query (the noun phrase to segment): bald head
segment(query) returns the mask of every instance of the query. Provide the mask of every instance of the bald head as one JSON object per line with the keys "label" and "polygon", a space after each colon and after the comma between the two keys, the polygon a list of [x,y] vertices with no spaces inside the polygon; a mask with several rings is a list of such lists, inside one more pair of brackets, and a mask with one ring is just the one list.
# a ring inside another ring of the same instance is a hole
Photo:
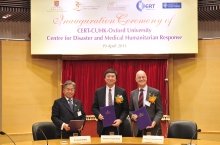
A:
{"label": "bald head", "polygon": [[142,70],[139,70],[136,74],[136,82],[137,82],[139,87],[142,88],[144,88],[147,84],[147,77],[146,73]]}
{"label": "bald head", "polygon": [[146,73],[142,70],[139,70],[136,74],[136,78],[141,75],[145,75],[146,77]]}

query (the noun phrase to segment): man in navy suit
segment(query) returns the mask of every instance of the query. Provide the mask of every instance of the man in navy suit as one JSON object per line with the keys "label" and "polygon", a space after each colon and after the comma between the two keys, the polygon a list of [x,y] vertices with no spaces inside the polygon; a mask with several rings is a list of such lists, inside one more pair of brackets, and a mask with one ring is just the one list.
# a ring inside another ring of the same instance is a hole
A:
{"label": "man in navy suit", "polygon": [[[130,102],[129,111],[130,117],[134,123],[134,135],[138,137],[142,137],[142,136],[147,134],[156,135],[161,135],[162,133],[160,122],[163,115],[162,99],[161,98],[160,91],[147,85],[147,76],[145,72],[141,70],[136,73],[136,81],[138,85],[138,88],[130,92]],[[139,130],[136,122],[138,117],[137,114],[133,114],[132,111],[139,109],[141,107],[145,107],[151,119],[152,123],[149,127],[148,125],[144,130]],[[140,104],[139,97],[140,99],[141,90],[143,93],[143,98],[141,104],[140,106]]]}
{"label": "man in navy suit", "polygon": [[[74,132],[70,131],[70,129],[69,124],[70,120],[84,120],[84,124],[85,124],[86,116],[81,101],[74,98],[73,97],[75,93],[76,84],[73,82],[69,80],[65,82],[63,86],[63,91],[64,97],[58,99],[54,101],[54,103],[52,107],[52,114],[51,119],[56,126],[57,128],[56,132],[56,136],[57,138],[61,138],[61,134],[62,134],[62,138],[68,138],[73,135]],[[83,127],[83,126],[80,128],[76,129],[75,133],[78,133],[78,135],[82,134],[80,133]]]}
{"label": "man in navy suit", "polygon": [[[123,121],[125,120],[129,113],[129,108],[128,104],[127,95],[125,89],[119,87],[115,85],[115,83],[117,79],[117,72],[113,69],[108,69],[104,74],[104,79],[107,85],[100,88],[99,88],[95,91],[94,100],[92,107],[92,111],[95,116],[98,120],[97,125],[97,134],[98,132],[99,136],[104,135],[108,135],[114,133],[114,135],[123,135],[124,125],[123,126]],[[107,127],[103,127],[103,122],[101,121],[105,119],[101,113],[100,112],[100,107],[108,106],[110,105],[114,105],[116,119],[113,123],[112,121],[112,126]],[[116,95],[117,96],[123,97],[118,99],[122,101],[117,101]],[[110,100],[109,95],[109,94],[112,96]]]}

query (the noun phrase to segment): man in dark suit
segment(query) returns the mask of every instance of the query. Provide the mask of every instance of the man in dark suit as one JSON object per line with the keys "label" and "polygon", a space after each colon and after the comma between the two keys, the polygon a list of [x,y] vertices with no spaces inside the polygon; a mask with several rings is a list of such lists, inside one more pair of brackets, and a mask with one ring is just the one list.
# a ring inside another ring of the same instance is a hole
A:
{"label": "man in dark suit", "polygon": [[[154,88],[147,86],[147,76],[145,72],[141,70],[136,73],[136,81],[138,85],[138,88],[132,91],[131,90],[130,97],[129,114],[132,120],[133,122],[134,120],[134,135],[138,137],[143,137],[141,136],[149,134],[152,135],[161,135],[162,133],[160,122],[163,115],[162,99],[161,98],[160,91]],[[139,130],[136,122],[138,117],[137,114],[133,114],[132,111],[136,110],[144,106],[145,106],[148,113],[150,117],[152,122],[151,126],[147,126],[146,129],[142,130]],[[139,98],[143,98],[140,102]]]}
{"label": "man in dark suit", "polygon": [[[92,111],[95,116],[98,120],[97,125],[97,134],[98,132],[99,136],[104,135],[108,135],[114,133],[114,135],[123,135],[124,125],[123,126],[123,121],[125,120],[129,113],[129,108],[128,104],[127,95],[125,89],[119,87],[115,85],[115,83],[117,79],[117,73],[116,71],[112,69],[108,69],[104,74],[104,77],[106,84],[107,85],[100,88],[99,88],[95,91],[94,100],[92,107]],[[103,122],[101,121],[105,119],[101,113],[100,112],[100,107],[108,106],[110,105],[114,105],[116,119],[113,123],[112,121],[112,126],[107,127],[103,127]],[[118,103],[116,96],[121,96],[123,101],[119,101]]]}
{"label": "man in dark suit", "polygon": [[56,126],[57,128],[56,132],[56,136],[57,138],[61,138],[61,134],[62,134],[62,138],[68,138],[71,136],[73,136],[73,133],[78,133],[78,135],[81,135],[81,131],[84,125],[81,128],[75,129],[77,131],[70,131],[70,129],[69,124],[70,120],[84,120],[84,124],[85,124],[86,116],[81,101],[74,98],[73,97],[75,93],[76,84],[73,82],[69,80],[70,81],[66,81],[63,86],[63,91],[64,97],[58,99],[54,101],[54,103],[52,107],[52,114],[51,119]]}

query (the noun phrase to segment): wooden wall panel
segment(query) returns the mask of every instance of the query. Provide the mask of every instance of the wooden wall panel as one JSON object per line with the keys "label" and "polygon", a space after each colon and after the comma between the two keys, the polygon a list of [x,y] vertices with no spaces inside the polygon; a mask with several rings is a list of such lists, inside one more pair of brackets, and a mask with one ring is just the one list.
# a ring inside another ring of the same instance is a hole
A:
{"label": "wooden wall panel", "polygon": [[60,96],[58,93],[60,80],[58,80],[60,74],[58,70],[58,60],[56,56],[50,57],[35,56],[31,56],[30,51],[30,42],[26,41],[2,41],[2,124],[2,130],[8,133],[24,133],[31,132],[31,128],[33,123],[40,121],[51,121],[51,107],[54,100]]}
{"label": "wooden wall panel", "polygon": [[[173,68],[173,74],[169,76],[172,80],[173,84],[172,89],[170,89],[170,111],[171,121],[178,120],[191,120],[197,122],[199,128],[201,128],[203,132],[220,131],[220,117],[219,119],[220,113],[220,104],[219,106],[220,98],[219,96],[220,92],[220,39],[214,40],[199,40],[199,53],[194,55],[173,55],[170,61],[174,64],[170,64]],[[212,135],[212,139],[220,140],[217,133],[217,135]],[[211,139],[203,133],[201,136],[205,138]]]}
{"label": "wooden wall panel", "polygon": [[2,122],[1,124],[2,120],[2,44],[0,40],[0,132],[2,129]]}

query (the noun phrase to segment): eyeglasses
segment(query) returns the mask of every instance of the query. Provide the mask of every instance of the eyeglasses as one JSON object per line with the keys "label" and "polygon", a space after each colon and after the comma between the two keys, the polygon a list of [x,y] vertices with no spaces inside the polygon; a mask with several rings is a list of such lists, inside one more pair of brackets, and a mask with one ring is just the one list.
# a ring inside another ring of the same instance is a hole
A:
{"label": "eyeglasses", "polygon": [[70,91],[71,92],[75,91],[75,89],[64,89],[69,92]]}

